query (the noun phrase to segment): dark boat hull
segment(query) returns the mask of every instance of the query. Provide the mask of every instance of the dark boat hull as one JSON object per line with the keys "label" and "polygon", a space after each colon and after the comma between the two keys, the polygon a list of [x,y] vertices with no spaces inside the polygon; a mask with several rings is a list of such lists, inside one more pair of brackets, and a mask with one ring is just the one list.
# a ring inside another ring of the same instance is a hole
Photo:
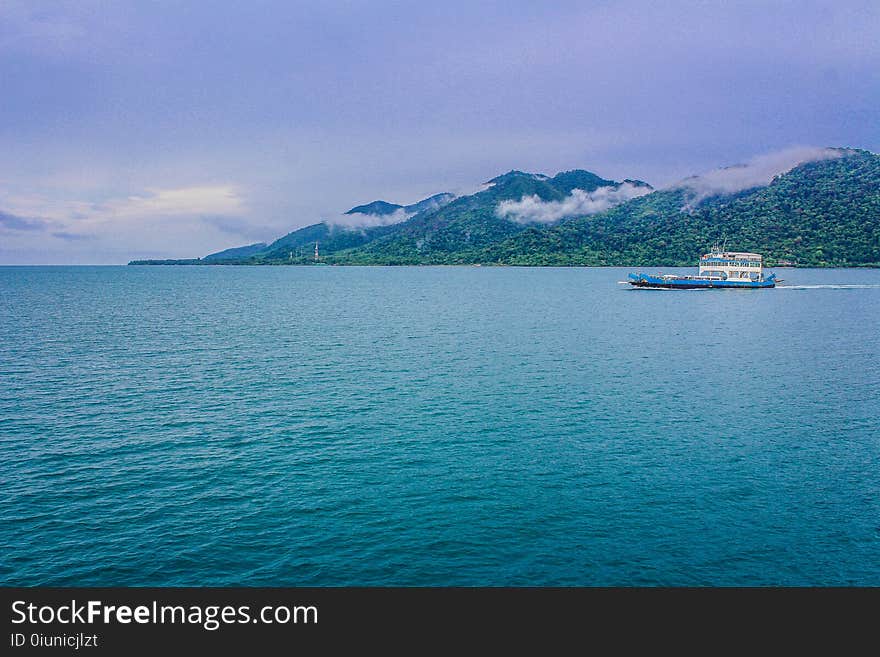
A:
{"label": "dark boat hull", "polygon": [[667,278],[645,274],[630,274],[628,283],[635,287],[654,289],[763,289],[775,287],[775,275],[771,274],[767,279],[758,281],[747,280],[743,281],[692,278]]}

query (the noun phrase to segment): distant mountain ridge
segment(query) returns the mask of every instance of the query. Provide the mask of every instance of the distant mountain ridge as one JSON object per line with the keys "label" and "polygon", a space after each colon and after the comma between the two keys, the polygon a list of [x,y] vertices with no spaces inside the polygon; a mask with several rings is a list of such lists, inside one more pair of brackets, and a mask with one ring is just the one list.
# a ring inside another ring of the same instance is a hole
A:
{"label": "distant mountain ridge", "polygon": [[562,202],[576,189],[592,192],[604,187],[615,188],[622,184],[611,180],[604,179],[589,171],[575,170],[560,173],[553,177],[514,170],[485,182],[485,188],[471,195],[459,197],[439,209],[418,214],[389,231],[374,236],[358,249],[345,255],[349,262],[368,264],[378,261],[384,264],[443,264],[457,260],[453,254],[483,248],[506,239],[526,229],[527,225],[499,216],[498,211],[499,202],[509,200],[518,201],[527,197],[535,197],[543,202]]}
{"label": "distant mountain ridge", "polygon": [[[734,248],[762,252],[770,263],[781,261],[814,266],[851,265],[880,265],[880,155],[856,149],[825,149],[841,151],[819,160],[797,166],[766,184],[702,194],[693,192],[700,176],[659,191],[640,180],[613,181],[584,170],[565,171],[552,176],[513,170],[487,181],[478,192],[465,196],[438,194],[408,206],[379,200],[349,209],[348,216],[385,217],[399,212],[405,220],[383,225],[350,226],[321,222],[294,231],[260,249],[259,244],[231,249],[197,260],[179,261],[184,264],[213,264],[220,261],[244,264],[302,264],[314,261],[314,243],[319,243],[321,261],[331,264],[497,264],[520,265],[693,265],[697,256],[713,242],[726,239]],[[740,166],[728,167],[730,175],[740,175]],[[540,223],[529,222],[548,208]],[[500,211],[525,208],[521,214]]]}
{"label": "distant mountain ridge", "polygon": [[262,251],[267,247],[266,243],[261,242],[239,247],[231,248],[205,256],[203,260],[216,260],[237,259],[248,258]]}
{"label": "distant mountain ridge", "polygon": [[360,214],[382,216],[392,214],[400,210],[408,214],[415,214],[423,211],[437,208],[450,202],[455,198],[455,195],[450,193],[439,193],[410,205],[401,205],[379,200],[352,208],[343,214],[349,215]]}
{"label": "distant mountain ridge", "polygon": [[363,205],[357,206],[345,212],[346,215],[357,214],[385,215],[390,214],[405,208],[402,205],[390,203],[380,200]]}

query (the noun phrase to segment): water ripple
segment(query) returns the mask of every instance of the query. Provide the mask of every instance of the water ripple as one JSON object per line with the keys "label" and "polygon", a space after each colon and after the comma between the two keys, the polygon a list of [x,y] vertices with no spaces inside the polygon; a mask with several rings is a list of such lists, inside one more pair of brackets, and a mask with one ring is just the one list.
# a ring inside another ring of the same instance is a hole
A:
{"label": "water ripple", "polygon": [[[639,585],[880,585],[880,499],[876,496],[880,458],[880,272],[872,270],[791,271],[784,287],[804,294],[625,294],[616,283],[627,273],[616,269],[35,267],[0,269],[0,479],[4,501],[0,524],[0,585]],[[846,294],[808,293],[845,288]]]}

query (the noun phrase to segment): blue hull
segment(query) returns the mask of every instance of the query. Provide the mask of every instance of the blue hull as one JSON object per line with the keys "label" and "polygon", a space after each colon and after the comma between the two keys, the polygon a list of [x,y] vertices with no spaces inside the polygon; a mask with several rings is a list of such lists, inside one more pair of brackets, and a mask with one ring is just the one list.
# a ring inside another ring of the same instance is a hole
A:
{"label": "blue hull", "polygon": [[775,287],[775,274],[772,274],[762,281],[741,281],[693,278],[666,278],[659,276],[637,273],[639,274],[629,274],[629,282],[632,286],[656,289],[762,289]]}

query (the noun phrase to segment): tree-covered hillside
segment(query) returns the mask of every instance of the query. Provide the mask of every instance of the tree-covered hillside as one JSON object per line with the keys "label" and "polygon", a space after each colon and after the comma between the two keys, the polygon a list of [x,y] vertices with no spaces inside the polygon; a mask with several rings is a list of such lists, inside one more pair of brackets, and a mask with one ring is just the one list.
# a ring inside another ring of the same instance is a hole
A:
{"label": "tree-covered hillside", "polygon": [[729,248],[763,253],[769,263],[791,263],[804,266],[880,265],[880,156],[864,151],[855,151],[845,157],[804,164],[774,179],[770,185],[745,192],[735,197],[715,197],[689,211],[687,188],[658,191],[595,216],[573,220],[544,230],[531,228],[513,238],[466,256],[482,262],[529,265],[693,265],[697,257],[714,243],[726,242]]}
{"label": "tree-covered hillside", "polygon": [[590,192],[602,187],[614,187],[620,184],[600,177],[588,171],[576,170],[561,173],[551,178],[543,175],[512,171],[488,181],[485,189],[471,195],[461,197],[434,212],[424,212],[371,240],[359,249],[337,254],[327,261],[351,264],[420,264],[459,262],[462,258],[469,261],[474,258],[461,254],[474,253],[526,230],[527,225],[499,216],[497,212],[499,203],[508,200],[520,200],[525,197],[536,196],[542,201],[563,201],[575,188]]}
{"label": "tree-covered hillside", "polygon": [[[497,216],[499,202],[535,196],[544,201],[562,201],[575,189],[593,191],[601,187],[614,188],[622,184],[601,178],[588,171],[576,170],[561,173],[551,178],[545,175],[512,171],[488,181],[482,190],[474,194],[457,198],[448,193],[438,194],[411,205],[403,206],[382,201],[376,201],[350,209],[345,215],[386,216],[400,210],[413,215],[401,223],[362,227],[320,223],[296,230],[277,240],[261,251],[241,260],[245,264],[300,264],[314,261],[314,244],[318,242],[322,261],[337,264],[416,264],[448,261],[449,256],[462,250],[483,248],[524,230],[527,225]],[[648,185],[639,181],[625,181],[632,185]]]}

